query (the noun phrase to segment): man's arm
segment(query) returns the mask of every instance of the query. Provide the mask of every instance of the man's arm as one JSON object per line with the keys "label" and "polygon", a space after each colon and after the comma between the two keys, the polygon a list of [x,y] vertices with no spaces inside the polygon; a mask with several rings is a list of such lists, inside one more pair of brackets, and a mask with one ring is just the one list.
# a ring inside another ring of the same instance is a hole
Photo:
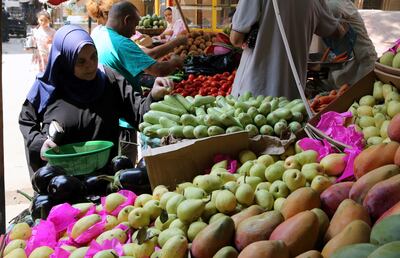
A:
{"label": "man's arm", "polygon": [[144,52],[154,59],[158,59],[165,56],[166,55],[174,50],[175,47],[179,47],[178,46],[187,44],[187,38],[185,37],[179,37],[175,39],[167,42],[166,43],[156,47],[152,48],[149,49],[149,48],[144,49]]}
{"label": "man's arm", "polygon": [[183,65],[183,60],[176,56],[174,57],[173,57],[168,61],[161,62],[157,62],[149,67],[150,68],[144,69],[145,73],[158,77],[163,77],[169,75],[174,72],[177,68],[181,68]]}
{"label": "man's arm", "polygon": [[243,44],[245,39],[246,34],[244,33],[239,32],[232,30],[231,31],[230,36],[230,40],[233,46],[234,45],[236,47],[242,47]]}

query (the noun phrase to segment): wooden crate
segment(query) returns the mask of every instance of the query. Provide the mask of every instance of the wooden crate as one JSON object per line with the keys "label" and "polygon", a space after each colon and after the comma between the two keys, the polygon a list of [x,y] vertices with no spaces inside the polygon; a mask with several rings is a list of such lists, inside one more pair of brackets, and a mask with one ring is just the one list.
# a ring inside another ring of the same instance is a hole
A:
{"label": "wooden crate", "polygon": [[383,0],[382,9],[384,10],[395,11],[399,11],[400,9],[400,1],[398,0]]}

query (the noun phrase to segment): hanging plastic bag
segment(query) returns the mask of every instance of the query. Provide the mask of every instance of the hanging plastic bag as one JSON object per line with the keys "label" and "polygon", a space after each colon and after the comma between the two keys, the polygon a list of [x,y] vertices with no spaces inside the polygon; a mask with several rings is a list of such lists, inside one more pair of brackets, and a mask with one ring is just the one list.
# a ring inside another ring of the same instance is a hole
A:
{"label": "hanging plastic bag", "polygon": [[237,68],[239,64],[240,60],[240,54],[236,51],[230,51],[229,53],[221,55],[196,56],[189,56],[185,61],[184,67],[185,73],[189,74],[193,74],[212,75],[225,72],[231,72]]}

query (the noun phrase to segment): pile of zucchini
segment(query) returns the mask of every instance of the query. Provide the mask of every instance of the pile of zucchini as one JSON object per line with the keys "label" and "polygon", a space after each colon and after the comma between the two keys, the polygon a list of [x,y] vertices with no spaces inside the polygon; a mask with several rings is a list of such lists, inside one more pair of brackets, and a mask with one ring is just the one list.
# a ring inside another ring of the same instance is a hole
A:
{"label": "pile of zucchini", "polygon": [[210,96],[206,96],[184,97],[180,95],[166,95],[163,101],[152,103],[150,107],[151,110],[144,115],[144,121],[139,126],[139,130],[148,137],[156,138],[160,138],[171,135],[175,138],[186,139],[201,138],[246,130],[249,134],[249,138],[259,134],[266,135],[274,135],[280,137],[282,133],[289,130],[295,133],[302,128],[307,117],[305,107],[301,99],[297,99],[290,101],[284,97],[259,96],[253,97],[251,93],[247,92],[237,99],[230,95],[225,97],[221,96],[216,97]]}

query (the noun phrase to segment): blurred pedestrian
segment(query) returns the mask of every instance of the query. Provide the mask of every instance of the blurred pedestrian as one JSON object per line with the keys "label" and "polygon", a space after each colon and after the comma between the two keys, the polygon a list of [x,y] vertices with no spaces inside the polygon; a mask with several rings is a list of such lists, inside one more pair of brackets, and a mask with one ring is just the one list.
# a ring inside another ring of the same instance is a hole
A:
{"label": "blurred pedestrian", "polygon": [[44,10],[37,13],[38,25],[36,28],[32,30],[34,45],[37,47],[33,51],[32,63],[35,65],[35,70],[38,72],[44,72],[47,65],[50,50],[54,35],[56,31],[50,27],[51,15],[46,11]]}
{"label": "blurred pedestrian", "polygon": [[2,42],[8,42],[9,40],[9,24],[8,20],[9,14],[4,7],[3,5],[2,7],[2,17],[1,21],[2,25],[1,28],[2,38]]}

